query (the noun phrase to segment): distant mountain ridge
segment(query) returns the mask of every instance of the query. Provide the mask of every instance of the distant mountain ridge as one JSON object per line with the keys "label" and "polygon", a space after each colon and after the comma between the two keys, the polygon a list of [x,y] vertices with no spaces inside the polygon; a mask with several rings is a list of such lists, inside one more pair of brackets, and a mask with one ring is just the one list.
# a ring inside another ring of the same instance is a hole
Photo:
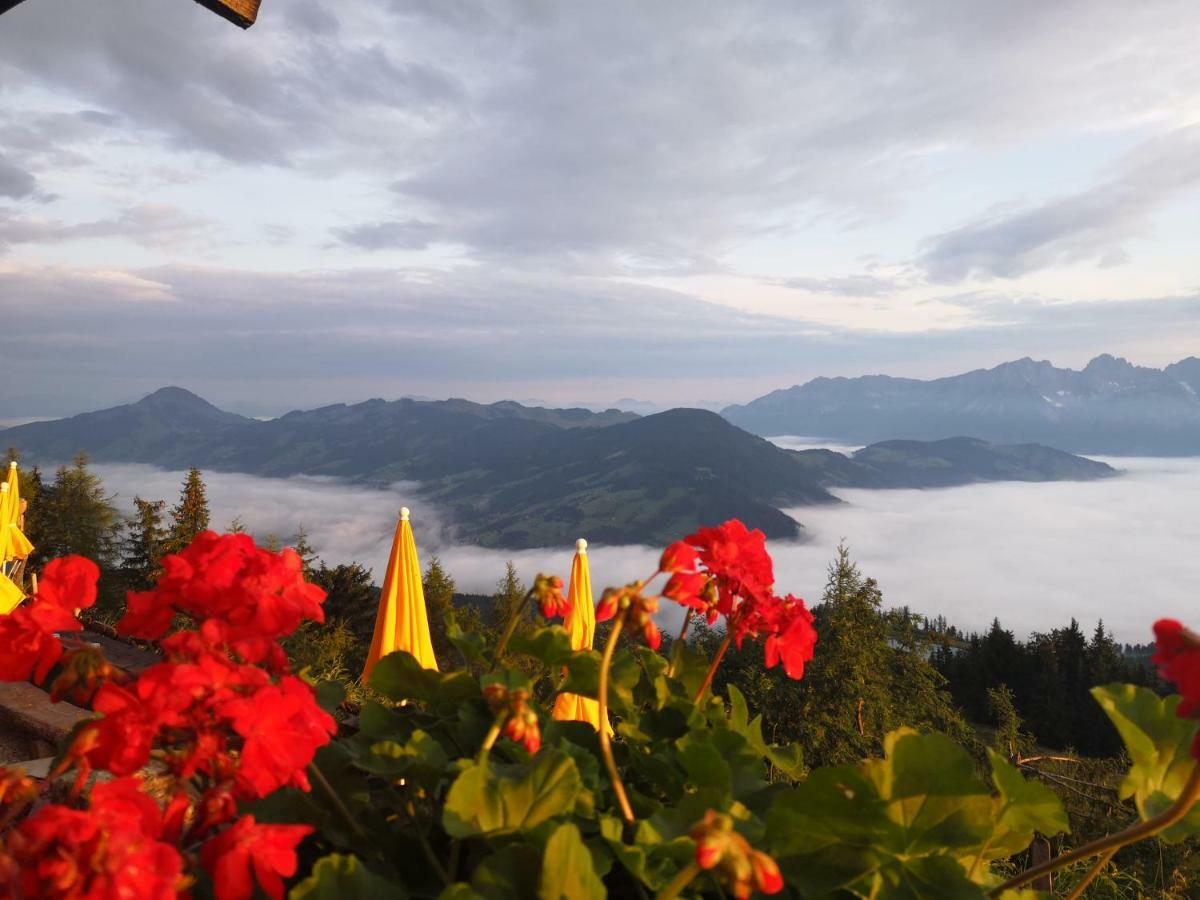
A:
{"label": "distant mountain ridge", "polygon": [[325,475],[378,484],[410,479],[445,514],[451,538],[479,545],[510,549],[552,545],[582,535],[599,543],[665,543],[700,525],[737,516],[773,538],[797,538],[803,527],[782,509],[839,502],[828,487],[925,487],[1001,479],[1097,478],[1114,473],[1108,466],[1041,447],[996,447],[964,438],[932,445],[899,442],[869,447],[849,457],[827,451],[788,451],[733,425],[714,412],[680,408],[644,417],[612,410],[600,413],[527,407],[511,402],[384,400],[327,406],[261,421],[225,413],[185,389],[165,388],[136,403],[54,421],[31,423],[0,431],[0,440],[34,462],[64,461],[84,449],[96,460],[147,463],[167,468],[197,467],[267,476]]}
{"label": "distant mountain ridge", "polygon": [[950,377],[924,380],[875,375],[852,378],[819,378],[723,410],[721,415],[740,427],[764,436],[791,434],[865,443],[894,439],[933,440],[965,435],[992,442],[1045,444],[1072,452],[1126,455],[1200,455],[1200,359],[1192,356],[1161,369],[1136,366],[1124,359],[1105,354],[1094,358],[1080,372],[1027,358]]}

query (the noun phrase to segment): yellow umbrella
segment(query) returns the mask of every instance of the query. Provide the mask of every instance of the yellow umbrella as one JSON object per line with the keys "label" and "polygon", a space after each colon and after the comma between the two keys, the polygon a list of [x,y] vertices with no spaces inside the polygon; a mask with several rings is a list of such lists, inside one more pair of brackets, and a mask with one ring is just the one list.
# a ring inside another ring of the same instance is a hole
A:
{"label": "yellow umbrella", "polygon": [[[565,621],[572,649],[585,650],[592,648],[596,624],[594,605],[586,548],[587,540],[579,539],[576,543],[576,552],[572,566],[568,597],[570,610]],[[571,693],[559,693],[551,715],[558,720],[574,720],[586,722],[598,729],[600,724],[598,704],[596,700]],[[611,735],[611,725],[606,722],[605,727]]]}
{"label": "yellow umbrella", "polygon": [[6,483],[0,484],[0,526],[3,530],[0,540],[0,561],[6,561],[10,559],[26,559],[34,548],[19,527],[19,520],[21,515],[17,463],[11,460]]}
{"label": "yellow umbrella", "polygon": [[367,681],[375,665],[383,656],[396,651],[408,651],[424,668],[437,670],[438,666],[431,641],[418,557],[409,520],[409,508],[401,508],[400,516],[383,584],[373,637],[363,674],[363,680]]}
{"label": "yellow umbrella", "polygon": [[0,574],[0,615],[8,615],[21,603],[25,596],[24,592],[5,575]]}

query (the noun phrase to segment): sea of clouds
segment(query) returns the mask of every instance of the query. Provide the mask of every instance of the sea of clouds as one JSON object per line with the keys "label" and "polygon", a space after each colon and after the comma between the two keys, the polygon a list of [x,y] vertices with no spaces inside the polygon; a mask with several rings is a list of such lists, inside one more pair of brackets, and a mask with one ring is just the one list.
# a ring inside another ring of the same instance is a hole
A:
{"label": "sea of clouds", "polygon": [[[1152,620],[1167,615],[1200,624],[1200,459],[1117,458],[1105,460],[1123,471],[1119,477],[1093,482],[999,483],[930,490],[839,490],[840,506],[799,508],[787,511],[806,526],[805,542],[772,542],[778,590],[818,599],[838,543],[844,539],[863,571],[879,580],[887,604],[945,617],[962,628],[981,629],[995,616],[1020,636],[1064,624],[1073,616],[1089,631],[1099,619],[1123,641],[1148,642]],[[356,560],[380,572],[386,563],[400,505],[408,505],[423,562],[436,553],[463,592],[491,592],[510,558],[526,581],[542,570],[567,575],[577,534],[563,534],[562,546],[523,551],[492,550],[446,542],[441,521],[411,484],[399,483],[382,490],[321,478],[272,479],[238,474],[205,472],[214,527],[224,529],[236,516],[260,539],[271,533],[287,543],[303,525],[319,555],[331,564]],[[185,473],[138,465],[97,464],[95,468],[123,511],[131,510],[134,495],[175,502]],[[658,550],[644,546],[592,546],[589,555],[595,589],[645,576],[655,568]],[[677,620],[676,610],[668,610],[665,625]]]}

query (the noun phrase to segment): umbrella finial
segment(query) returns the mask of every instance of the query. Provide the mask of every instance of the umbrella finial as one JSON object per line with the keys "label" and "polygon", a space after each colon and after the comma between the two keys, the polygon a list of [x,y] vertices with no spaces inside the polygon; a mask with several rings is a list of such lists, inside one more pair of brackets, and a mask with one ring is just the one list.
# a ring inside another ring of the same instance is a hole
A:
{"label": "umbrella finial", "polygon": [[10,460],[10,461],[9,465],[10,469],[15,469],[19,466],[16,460]]}
{"label": "umbrella finial", "polygon": [[586,540],[581,538],[576,541],[576,546],[577,552],[582,553],[586,553],[587,548],[588,544]]}
{"label": "umbrella finial", "polygon": [[410,517],[410,511],[408,507],[401,507],[400,512],[400,517],[401,521],[408,521]]}

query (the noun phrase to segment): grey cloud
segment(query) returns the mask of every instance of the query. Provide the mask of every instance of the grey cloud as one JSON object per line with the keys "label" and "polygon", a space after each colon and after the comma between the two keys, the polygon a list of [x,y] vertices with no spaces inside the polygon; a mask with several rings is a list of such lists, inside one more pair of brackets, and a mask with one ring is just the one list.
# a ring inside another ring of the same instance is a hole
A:
{"label": "grey cloud", "polygon": [[28,172],[0,156],[0,197],[8,197],[14,199],[24,198],[34,193],[37,188],[37,180]]}
{"label": "grey cloud", "polygon": [[1200,299],[1194,296],[1105,303],[1060,303],[979,293],[942,299],[971,310],[976,325],[955,330],[894,334],[821,327],[803,321],[743,313],[676,292],[585,277],[501,275],[489,269],[312,271],[292,274],[233,271],[178,266],[98,272],[20,266],[0,269],[0,360],[23,375],[5,399],[7,414],[41,415],[103,405],[180,380],[252,414],[376,396],[460,394],[478,399],[533,396],[555,388],[558,397],[595,401],[651,391],[676,402],[744,400],[818,375],[897,374],[934,377],[1028,355],[1079,365],[1100,350],[1163,363],[1191,353],[1200,337]]}
{"label": "grey cloud", "polygon": [[439,232],[438,226],[432,223],[414,219],[407,219],[357,225],[333,230],[335,236],[344,243],[368,250],[391,249],[424,249],[436,240]]}
{"label": "grey cloud", "polygon": [[211,223],[204,219],[186,214],[177,208],[166,204],[140,204],[123,210],[110,219],[68,224],[53,220],[7,214],[0,209],[0,249],[13,244],[58,243],[80,240],[120,237],[151,247],[178,246],[210,227]]}
{"label": "grey cloud", "polygon": [[902,289],[904,285],[899,279],[865,274],[854,274],[841,277],[822,278],[798,276],[771,282],[789,288],[814,293],[840,296],[859,297],[886,297]]}
{"label": "grey cloud", "polygon": [[211,152],[240,163],[292,164],[295,158],[342,140],[356,141],[381,128],[380,111],[394,107],[419,115],[454,95],[457,86],[426,63],[398,61],[377,37],[373,40],[330,40],[327,27],[302,11],[284,16],[267,9],[252,33],[233,31],[199,6],[183,3],[168,6],[154,0],[124,0],[121,16],[86,0],[64,0],[13,11],[0,32],[0,57],[7,72],[74,96],[103,112],[122,116],[131,126],[162,135],[168,145]]}
{"label": "grey cloud", "polygon": [[[168,147],[205,150],[237,163],[312,166],[314,172],[351,171],[400,188],[373,221],[403,221],[414,203],[443,228],[448,241],[468,245],[484,260],[521,258],[593,271],[710,271],[731,248],[757,236],[795,232],[820,213],[851,225],[886,217],[931,176],[935,148],[987,147],[1060,127],[1129,121],[1157,111],[1146,81],[1170,79],[1179,95],[1199,89],[1187,23],[1196,11],[1186,0],[1147,5],[1072,0],[953,10],[933,0],[882,10],[867,0],[840,4],[633,2],[602,4],[361,2],[338,11],[339,28],[309,0],[267,8],[252,33],[238,33],[191,4],[126,0],[127,14],[117,18],[89,0],[60,0],[13,11],[0,34],[0,55],[7,74],[121,117],[142,136],[159,135]],[[1140,39],[1114,45],[1114,37],[1133,33]]]}
{"label": "grey cloud", "polygon": [[1039,269],[1091,260],[1104,267],[1127,262],[1126,241],[1149,233],[1152,214],[1161,207],[1200,185],[1200,126],[1190,126],[1147,142],[1120,162],[1102,181],[1088,190],[1055,198],[1033,207],[995,214],[926,240],[918,262],[934,282],[958,282],[970,277],[1013,278]]}

